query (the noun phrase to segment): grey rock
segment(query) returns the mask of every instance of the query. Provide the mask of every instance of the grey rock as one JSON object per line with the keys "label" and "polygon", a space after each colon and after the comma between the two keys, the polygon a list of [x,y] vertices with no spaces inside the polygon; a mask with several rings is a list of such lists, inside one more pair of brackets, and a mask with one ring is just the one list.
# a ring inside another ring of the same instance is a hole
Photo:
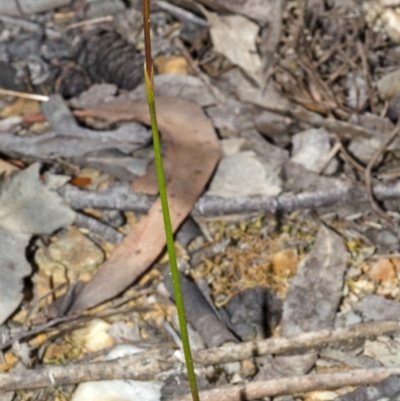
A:
{"label": "grey rock", "polygon": [[372,321],[395,320],[400,320],[400,302],[392,300],[389,300],[381,296],[377,295],[370,295],[365,298],[359,303],[355,305],[353,309],[357,312],[361,313],[364,321]]}
{"label": "grey rock", "polygon": [[250,341],[259,338],[266,338],[270,335],[272,330],[278,325],[281,318],[282,310],[282,303],[270,289],[259,287],[250,288],[232,297],[226,305],[219,310],[221,316],[230,329],[239,337],[244,341]]}

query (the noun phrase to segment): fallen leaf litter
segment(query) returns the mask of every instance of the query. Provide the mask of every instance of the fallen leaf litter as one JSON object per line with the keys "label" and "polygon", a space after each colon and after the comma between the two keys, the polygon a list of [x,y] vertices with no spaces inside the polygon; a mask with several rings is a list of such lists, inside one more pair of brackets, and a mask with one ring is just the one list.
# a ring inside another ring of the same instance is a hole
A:
{"label": "fallen leaf litter", "polygon": [[[255,126],[273,142],[287,147],[292,142],[293,150],[269,164],[268,177],[275,172],[286,175],[288,180],[274,181],[276,195],[289,189],[296,191],[315,186],[320,188],[335,187],[339,182],[337,176],[329,177],[344,163],[353,182],[366,171],[343,151],[344,144],[351,154],[366,164],[374,157],[385,165],[396,167],[396,140],[387,148],[388,154],[376,154],[383,138],[376,133],[392,131],[393,123],[378,117],[387,108],[389,117],[398,116],[396,106],[397,86],[386,84],[397,79],[396,74],[380,70],[367,52],[372,49],[380,54],[380,46],[386,46],[385,35],[397,44],[396,10],[376,2],[366,2],[362,7],[367,25],[363,25],[355,9],[341,22],[339,5],[327,9],[317,24],[307,20],[309,10],[298,8],[296,2],[288,2],[287,8],[271,10],[282,15],[280,54],[281,60],[274,71],[263,71],[272,81],[262,96],[246,79],[258,81],[263,48],[254,46],[255,22],[264,23],[265,18],[254,11],[269,2],[255,0],[243,5],[217,0],[218,7],[241,15],[223,16],[207,10],[213,44],[201,57],[202,69],[214,78],[213,85],[234,83],[237,99],[228,101],[238,110],[235,117],[227,119],[226,112],[215,106],[226,87],[208,89],[204,75],[184,78],[186,73],[196,71],[189,56],[158,56],[160,71],[183,75],[159,76],[157,86],[163,94],[171,92],[171,81],[175,89],[174,94],[193,101],[210,110],[208,114],[224,140],[239,134],[245,139],[231,148],[233,155],[247,155],[259,161],[271,154],[265,146],[254,146],[257,141],[246,121],[257,111],[252,105],[287,113],[288,99],[302,105],[308,112],[293,106],[290,113],[270,126],[259,118]],[[299,271],[317,251],[313,242],[325,223],[340,234],[347,251],[341,251],[347,266],[343,282],[339,279],[331,285],[343,287],[335,325],[358,323],[362,320],[397,319],[396,309],[400,300],[398,243],[397,234],[372,215],[363,218],[359,210],[349,210],[340,217],[333,217],[330,210],[318,217],[307,212],[292,212],[274,221],[270,215],[258,215],[233,223],[225,219],[200,223],[209,242],[202,239],[202,247],[225,242],[224,250],[202,258],[190,270],[193,278],[205,280],[215,305],[221,309],[245,290],[260,286],[269,287],[283,300],[295,291],[290,287],[300,280]],[[93,352],[114,344],[115,338],[106,332],[123,318],[127,326],[138,328],[134,333],[125,327],[121,341],[141,342],[156,339],[167,342],[172,332],[166,329],[167,322],[176,331],[175,310],[172,302],[154,290],[136,298],[129,289],[124,296],[134,298],[114,308],[113,301],[91,311],[96,318],[87,323],[83,320],[64,324],[65,334],[55,328],[47,334],[39,333],[5,351],[1,371],[7,371],[21,363],[30,364],[29,353],[38,351],[44,364],[57,364],[85,359]],[[6,133],[2,137],[8,144],[3,146],[14,160],[28,156],[49,158],[51,164],[56,159],[59,171],[75,176],[74,183],[82,188],[97,190],[112,183],[113,177],[127,177],[131,180],[143,172],[149,160],[138,150],[140,161],[132,161],[121,145],[117,152],[103,149],[103,144],[89,142],[83,147],[48,147],[54,139],[68,144],[68,131],[40,134],[50,127],[38,113],[36,100],[18,100],[3,109],[2,116]],[[65,286],[52,293],[50,289],[59,284],[70,284],[77,276],[85,281],[90,280],[97,265],[114,254],[113,246],[89,230],[76,227],[50,237],[44,236],[35,256],[39,266],[46,267],[47,282],[41,290],[36,282],[37,295],[47,295],[31,311],[27,301],[9,322],[25,326],[30,315],[34,316],[39,306],[43,309],[64,291]],[[383,335],[374,340],[368,340],[362,352],[350,349],[346,358],[339,352],[322,352],[314,368],[317,373],[366,366],[367,357],[385,365],[397,365],[397,358],[389,351],[397,348],[397,338]],[[75,100],[76,113],[87,125],[105,129],[109,138],[128,131],[93,118],[98,102],[85,103],[90,97]],[[224,29],[230,38],[238,26],[249,27],[250,42],[241,41],[248,57],[239,60],[219,43],[218,30]],[[68,256],[66,247],[57,248],[65,235],[77,243],[86,244],[85,253],[91,248],[96,257],[87,255],[80,259],[79,274],[71,267],[80,250],[72,247],[73,255]],[[125,222],[116,225],[116,230],[127,236],[145,221],[132,212],[124,212]],[[228,367],[230,383],[241,383],[245,377],[255,375],[254,364]],[[139,282],[140,288],[153,287],[162,280],[163,265],[143,274]],[[274,335],[304,328],[302,322],[295,328],[286,303],[281,327],[275,328]],[[329,400],[349,390],[345,388],[340,391],[318,391],[306,393],[302,398],[306,400]],[[83,129],[76,124],[68,110],[64,109],[64,116],[81,141],[91,136],[94,130]],[[31,58],[28,66],[38,68],[31,78],[34,84],[48,74],[37,59]],[[92,165],[85,170],[59,158],[67,156],[81,157]],[[111,222],[113,218],[89,206],[84,211],[93,217]],[[371,37],[362,43],[348,32],[363,33],[368,25]],[[105,95],[112,104],[116,89],[110,87],[96,95],[100,100]],[[56,399],[70,399],[70,391],[46,391],[47,396],[55,395]],[[177,29],[172,23],[169,33],[157,39],[159,48],[168,48],[166,37]],[[120,100],[130,102],[139,98],[143,87]],[[140,140],[146,142],[149,132],[137,125],[131,125],[143,134]],[[84,40],[98,48],[97,38],[89,33]],[[321,137],[318,151],[312,146],[317,130]],[[190,251],[182,247],[183,265],[188,262]],[[336,147],[330,141],[333,131],[336,141],[350,140]],[[10,120],[15,114],[22,115],[26,126],[20,127],[20,119]],[[344,43],[337,42],[332,32],[334,26]],[[307,355],[300,357],[298,367],[307,365]],[[281,98],[275,82],[280,84],[287,98]],[[311,326],[322,323],[313,315],[309,319]],[[268,363],[264,362],[263,374],[269,378]],[[30,162],[16,160],[18,166],[24,168]],[[115,34],[103,33],[103,39],[116,38]],[[133,149],[138,143],[128,141],[124,145]],[[275,371],[285,358],[276,358]],[[375,252],[379,248],[389,252],[380,256]],[[311,24],[306,30],[300,29],[306,20]],[[86,159],[86,150],[98,149]],[[164,29],[162,19],[157,22],[160,32]],[[186,38],[191,41],[195,36],[188,30]],[[328,307],[331,321],[334,301]],[[311,124],[303,128],[295,125],[299,122]],[[19,399],[30,397],[28,393],[18,394]],[[91,72],[93,80],[99,72],[94,68]],[[299,48],[300,56],[289,45]],[[44,110],[51,123],[51,112]],[[346,162],[356,167],[351,172]],[[253,186],[255,192],[266,188]],[[362,71],[353,68],[359,62]],[[332,231],[326,238],[336,238]],[[108,174],[97,174],[103,168]],[[364,113],[366,106],[373,114]],[[110,72],[118,64],[108,66]],[[193,49],[200,45],[193,40]],[[21,269],[22,276],[30,273]],[[135,51],[140,49],[140,38]]]}

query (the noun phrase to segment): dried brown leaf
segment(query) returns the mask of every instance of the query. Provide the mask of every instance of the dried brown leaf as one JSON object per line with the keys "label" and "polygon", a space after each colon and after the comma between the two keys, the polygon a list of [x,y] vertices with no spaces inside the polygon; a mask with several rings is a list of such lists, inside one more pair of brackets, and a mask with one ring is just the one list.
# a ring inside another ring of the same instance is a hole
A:
{"label": "dried brown leaf", "polygon": [[[159,128],[163,135],[163,140],[166,146],[164,157],[170,164],[169,177],[167,177],[167,191],[173,230],[176,230],[185,218],[189,214],[209,179],[220,157],[219,144],[213,126],[200,107],[193,103],[175,98],[160,98],[156,101]],[[102,266],[92,280],[85,284],[79,292],[72,307],[73,310],[86,308],[102,302],[120,293],[148,268],[163,249],[166,244],[160,200],[158,199],[151,208],[147,216],[142,219],[115,250],[111,256]],[[96,116],[110,120],[133,119],[148,124],[149,120],[147,101],[127,102],[105,105],[96,109],[85,111],[86,115]]]}

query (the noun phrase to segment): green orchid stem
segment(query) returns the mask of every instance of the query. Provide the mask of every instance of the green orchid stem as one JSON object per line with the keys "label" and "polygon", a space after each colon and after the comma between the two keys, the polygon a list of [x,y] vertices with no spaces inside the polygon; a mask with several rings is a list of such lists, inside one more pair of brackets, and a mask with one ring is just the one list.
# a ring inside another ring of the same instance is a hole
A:
{"label": "green orchid stem", "polygon": [[150,13],[149,0],[143,0],[143,13],[145,45],[145,58],[144,73],[151,124],[153,139],[153,143],[159,191],[162,208],[171,273],[175,298],[177,309],[183,348],[186,364],[188,378],[190,385],[193,401],[200,401],[199,397],[196,379],[192,357],[186,319],[183,299],[175,250],[173,234],[169,210],[161,151],[160,140],[157,123],[155,99],[154,92],[153,69],[151,54],[150,25]]}

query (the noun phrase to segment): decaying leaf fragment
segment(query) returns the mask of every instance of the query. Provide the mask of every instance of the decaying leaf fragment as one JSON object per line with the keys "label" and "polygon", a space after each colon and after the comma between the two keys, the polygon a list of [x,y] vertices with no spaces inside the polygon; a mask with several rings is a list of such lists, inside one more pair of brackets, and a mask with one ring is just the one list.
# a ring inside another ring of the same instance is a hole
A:
{"label": "decaying leaf fragment", "polygon": [[0,325],[4,322],[18,306],[22,299],[23,278],[31,274],[31,267],[25,257],[25,251],[32,234],[50,234],[57,229],[72,224],[75,218],[75,214],[56,192],[52,191],[40,178],[39,173],[40,164],[34,164],[24,170],[16,173],[10,177],[3,179],[0,183]]}
{"label": "decaying leaf fragment", "polygon": [[[167,191],[173,230],[175,231],[190,212],[209,179],[220,157],[220,150],[216,134],[210,120],[206,117],[199,106],[190,102],[174,98],[160,98],[156,100],[158,122],[165,148],[164,158],[169,165],[169,173],[167,179]],[[117,295],[126,288],[148,268],[164,248],[166,242],[159,198],[151,208],[147,216],[142,219],[115,250],[111,256],[102,266],[92,280],[82,286],[72,307],[73,310],[86,308],[97,304]],[[149,124],[148,106],[146,101],[132,102],[128,101],[114,104],[108,104],[92,110],[85,110],[85,115],[90,115],[113,121],[118,120],[134,120]]]}
{"label": "decaying leaf fragment", "polygon": [[49,189],[46,185],[40,178],[39,174],[40,164],[34,164],[26,169],[0,182],[0,227],[16,232],[32,234],[50,234],[62,227],[69,226],[75,220],[75,214],[56,192]]}

